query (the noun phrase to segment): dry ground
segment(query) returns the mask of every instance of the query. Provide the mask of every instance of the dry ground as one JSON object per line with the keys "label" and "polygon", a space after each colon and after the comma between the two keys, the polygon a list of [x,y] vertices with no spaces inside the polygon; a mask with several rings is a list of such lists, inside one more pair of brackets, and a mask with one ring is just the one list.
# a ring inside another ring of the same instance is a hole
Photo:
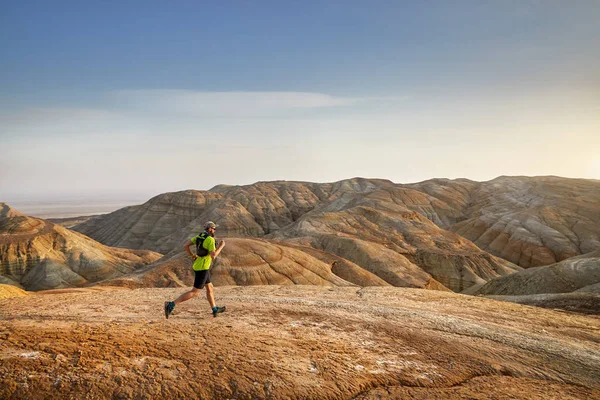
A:
{"label": "dry ground", "polygon": [[162,302],[181,294],[182,289],[126,289],[64,290],[0,300],[0,398],[142,399],[201,398],[372,399],[376,398],[457,399],[600,399],[600,318],[442,292],[396,288],[260,287],[216,287],[218,304],[228,306],[228,311],[214,319],[203,296],[179,305],[174,315],[165,321]]}

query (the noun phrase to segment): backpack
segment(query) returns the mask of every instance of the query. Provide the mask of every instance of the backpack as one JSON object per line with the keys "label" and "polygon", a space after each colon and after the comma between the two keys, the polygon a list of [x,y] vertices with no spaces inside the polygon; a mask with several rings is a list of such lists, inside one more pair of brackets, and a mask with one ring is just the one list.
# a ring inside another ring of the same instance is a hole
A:
{"label": "backpack", "polygon": [[209,254],[208,250],[203,247],[203,244],[207,237],[211,235],[206,231],[198,235],[198,239],[196,241],[196,253],[198,257],[203,257],[208,255]]}

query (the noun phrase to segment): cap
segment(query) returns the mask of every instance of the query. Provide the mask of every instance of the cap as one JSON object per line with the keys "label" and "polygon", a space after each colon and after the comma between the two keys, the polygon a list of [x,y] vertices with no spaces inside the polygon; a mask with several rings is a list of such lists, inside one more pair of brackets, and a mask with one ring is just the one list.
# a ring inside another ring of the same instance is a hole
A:
{"label": "cap", "polygon": [[214,222],[210,221],[209,221],[205,223],[204,226],[205,229],[214,228],[218,227],[217,226]]}

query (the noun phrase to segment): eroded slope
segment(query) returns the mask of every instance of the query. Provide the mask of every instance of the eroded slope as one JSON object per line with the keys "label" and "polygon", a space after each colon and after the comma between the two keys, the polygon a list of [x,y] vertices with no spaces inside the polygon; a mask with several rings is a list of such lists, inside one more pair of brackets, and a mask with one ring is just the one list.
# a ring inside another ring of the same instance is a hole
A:
{"label": "eroded slope", "polygon": [[578,257],[573,257],[558,263],[546,266],[527,269],[511,275],[497,278],[490,281],[474,292],[475,294],[494,295],[526,295],[548,293],[568,293],[576,291],[583,292],[598,292],[597,287],[600,282],[600,249]]}
{"label": "eroded slope", "polygon": [[[261,239],[239,238],[227,239],[227,251],[222,252],[211,268],[211,279],[216,286],[231,285],[308,285],[331,286],[385,286],[389,284],[371,273],[348,261],[324,252],[301,246],[290,246],[285,243],[279,243]],[[182,250],[166,256],[140,271],[112,280],[101,282],[102,285],[115,285],[133,288],[146,287],[191,287],[194,279],[191,267],[192,262]]]}
{"label": "eroded slope", "polygon": [[110,248],[76,232],[42,219],[25,216],[16,212],[6,211],[0,217],[0,283],[5,283],[31,290],[40,290],[64,287],[81,286],[101,280],[114,277],[131,272],[160,258],[160,254],[146,250],[133,250]]}
{"label": "eroded slope", "polygon": [[574,256],[585,254],[600,248],[600,181],[551,177],[501,177],[483,184],[470,196],[472,202],[466,219],[451,226],[451,230],[472,241],[482,249],[526,268],[552,264]]}
{"label": "eroded slope", "polygon": [[269,236],[281,240],[308,245],[342,257],[358,265],[394,286],[433,288],[447,287],[455,291],[461,291],[476,284],[481,284],[492,278],[513,273],[521,268],[503,260],[492,256],[458,235],[440,228],[422,214],[410,208],[405,204],[422,205],[431,200],[428,196],[413,190],[392,187],[374,190],[367,194],[347,196],[324,207],[306,214],[296,223]]}
{"label": "eroded slope", "polygon": [[481,249],[523,267],[547,265],[578,255],[587,253],[600,247],[600,182],[595,180],[571,179],[555,177],[501,177],[487,182],[476,182],[464,179],[436,179],[409,185],[400,185],[384,180],[356,178],[333,183],[322,184],[302,182],[264,182],[243,186],[220,186],[208,191],[190,191],[163,194],[140,206],[130,207],[88,221],[74,228],[108,245],[140,249],[145,248],[166,254],[178,246],[194,232],[200,232],[205,221],[210,219],[219,222],[221,235],[261,237],[291,226],[307,213],[327,212],[363,197],[380,198],[374,209],[384,212],[388,206],[399,205],[423,215],[442,229],[452,231],[475,243]]}

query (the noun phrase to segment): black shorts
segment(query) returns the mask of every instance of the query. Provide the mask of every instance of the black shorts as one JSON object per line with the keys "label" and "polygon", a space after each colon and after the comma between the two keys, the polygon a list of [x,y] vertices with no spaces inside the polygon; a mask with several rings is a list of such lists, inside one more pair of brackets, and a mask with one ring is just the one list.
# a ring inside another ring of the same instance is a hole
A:
{"label": "black shorts", "polygon": [[195,276],[194,283],[193,287],[197,289],[202,289],[205,285],[206,284],[211,283],[210,274],[209,270],[201,270],[199,271],[193,271],[195,272]]}

